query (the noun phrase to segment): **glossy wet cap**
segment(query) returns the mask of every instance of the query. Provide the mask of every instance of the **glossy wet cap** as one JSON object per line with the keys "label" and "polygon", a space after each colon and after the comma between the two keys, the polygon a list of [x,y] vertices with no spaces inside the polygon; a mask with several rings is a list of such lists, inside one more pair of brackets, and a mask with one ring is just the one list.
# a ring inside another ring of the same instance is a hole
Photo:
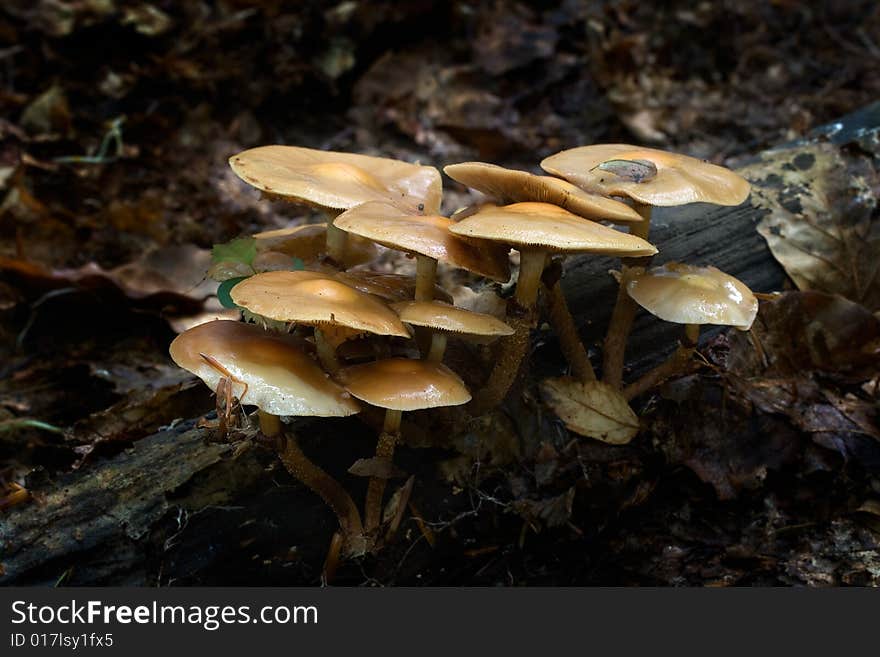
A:
{"label": "glossy wet cap", "polygon": [[515,248],[534,247],[557,252],[583,252],[631,257],[652,255],[658,252],[656,248],[643,239],[584,219],[555,205],[535,202],[524,202],[511,205],[485,208],[455,224],[449,229],[456,234],[496,241],[511,245]]}
{"label": "glossy wet cap", "polygon": [[409,333],[392,310],[376,298],[355,289],[329,275],[306,271],[277,271],[258,274],[239,283],[232,288],[230,295],[235,304],[257,315],[278,321],[316,325],[330,324],[376,334],[409,337]]}
{"label": "glossy wet cap", "polygon": [[325,373],[291,336],[266,332],[256,326],[234,321],[218,320],[202,324],[180,334],[171,344],[169,351],[174,362],[197,376],[216,393],[220,379],[228,375],[216,367],[217,363],[234,377],[232,389],[243,404],[254,405],[273,415],[298,416],[347,416],[360,412],[359,404]]}
{"label": "glossy wet cap", "polygon": [[443,171],[453,179],[485,194],[503,203],[528,202],[533,201],[554,204],[582,217],[594,220],[605,220],[617,223],[642,222],[643,218],[632,208],[618,201],[584,191],[566,180],[549,176],[538,176],[525,171],[508,169],[493,164],[478,162],[467,162],[446,166]]}
{"label": "glossy wet cap", "polygon": [[451,370],[442,364],[419,360],[400,358],[392,358],[343,368],[335,376],[351,395],[372,405],[390,410],[409,411],[445,406],[454,406],[467,403],[471,396],[461,379]]}
{"label": "glossy wet cap", "polygon": [[[269,251],[280,252],[292,257],[298,258],[305,263],[313,263],[319,261],[326,253],[326,238],[327,226],[325,222],[320,224],[310,224],[262,232],[255,234],[257,253]],[[355,237],[346,241],[343,263],[347,268],[370,262],[377,258],[379,252],[375,244],[368,240]]]}
{"label": "glossy wet cap", "polygon": [[229,162],[234,172],[244,181],[269,194],[325,208],[347,209],[368,201],[385,201],[413,213],[435,214],[440,208],[442,185],[439,171],[432,167],[418,165],[387,158],[290,146],[272,145],[247,150],[230,157]]}
{"label": "glossy wet cap", "polygon": [[737,279],[713,267],[700,267],[677,263],[669,263],[638,274],[628,283],[627,292],[637,303],[656,316],[666,321],[684,324],[710,324],[734,326],[743,330],[750,329],[758,310],[758,301],[748,287]]}
{"label": "glossy wet cap", "polygon": [[335,219],[334,225],[346,232],[372,240],[387,247],[429,257],[504,283],[510,278],[509,263],[507,250],[489,242],[463,238],[450,232],[450,227],[456,225],[454,221],[446,217],[435,215],[418,216],[408,215],[391,205],[384,203],[366,203],[345,212]]}
{"label": "glossy wet cap", "polygon": [[426,327],[447,332],[479,336],[498,336],[511,335],[516,331],[505,323],[491,315],[475,312],[436,301],[408,301],[391,305],[402,321],[410,325]]}
{"label": "glossy wet cap", "polygon": [[541,161],[542,168],[573,183],[586,191],[604,195],[627,196],[640,203],[656,206],[674,206],[697,202],[703,202],[729,206],[739,205],[748,198],[750,186],[746,180],[732,171],[696,158],[660,150],[623,144],[601,144],[565,150]]}

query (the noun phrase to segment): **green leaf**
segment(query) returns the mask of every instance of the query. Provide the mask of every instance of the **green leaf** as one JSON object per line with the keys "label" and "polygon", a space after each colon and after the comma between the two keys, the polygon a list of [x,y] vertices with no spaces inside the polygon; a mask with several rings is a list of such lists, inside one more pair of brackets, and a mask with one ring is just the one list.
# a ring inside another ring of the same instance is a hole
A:
{"label": "green leaf", "polygon": [[223,307],[232,309],[238,307],[231,298],[231,289],[238,283],[249,277],[239,277],[225,280],[218,286],[217,295],[218,299]]}
{"label": "green leaf", "polygon": [[227,243],[214,245],[212,252],[212,258],[213,262],[218,263],[224,261],[231,261],[240,262],[251,265],[257,253],[256,244],[256,239],[252,237],[236,238]]}
{"label": "green leaf", "polygon": [[299,270],[304,270],[305,266],[304,261],[296,256],[292,258],[293,263],[292,266],[292,270],[296,271]]}

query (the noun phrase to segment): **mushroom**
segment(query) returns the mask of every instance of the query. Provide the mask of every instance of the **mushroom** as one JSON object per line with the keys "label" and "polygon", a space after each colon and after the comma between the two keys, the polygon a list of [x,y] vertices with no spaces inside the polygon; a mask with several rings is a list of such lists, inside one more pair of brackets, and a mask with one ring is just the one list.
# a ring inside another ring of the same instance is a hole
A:
{"label": "mushroom", "polygon": [[624,397],[632,399],[669,377],[682,371],[689,361],[696,347],[701,325],[708,324],[733,326],[741,330],[749,330],[758,312],[758,301],[749,288],[739,280],[713,267],[700,267],[678,263],[669,263],[646,271],[637,267],[626,287],[627,294],[639,305],[662,320],[685,325],[685,338],[670,358],[624,389]]}
{"label": "mushroom", "polygon": [[434,214],[439,210],[442,190],[441,176],[436,169],[386,158],[289,146],[273,145],[249,149],[229,158],[230,167],[241,179],[270,195],[322,208],[327,216],[327,254],[337,264],[344,264],[346,235],[333,227],[333,220],[339,211],[348,209],[365,202],[379,200],[392,204],[406,212]]}
{"label": "mushroom", "polygon": [[[635,203],[635,209],[646,221],[630,225],[630,232],[647,240],[649,234],[652,206],[674,206],[697,202],[703,202],[721,205],[739,205],[749,196],[749,184],[744,178],[725,168],[691,157],[660,150],[623,144],[601,144],[562,151],[543,160],[540,166],[549,173],[560,176],[587,191],[598,194],[630,197]],[[626,342],[635,313],[636,307],[624,290],[630,278],[628,266],[647,266],[649,260],[643,259],[639,261],[624,262],[618,296],[606,336],[603,352],[603,380],[617,387],[621,386]]]}
{"label": "mushroom", "polygon": [[642,222],[642,217],[628,205],[606,197],[586,192],[568,181],[550,176],[540,176],[524,171],[510,169],[482,162],[466,162],[446,166],[443,171],[453,179],[485,194],[502,204],[533,201],[553,204],[588,219],[602,219],[617,223]]}
{"label": "mushroom", "polygon": [[337,217],[333,224],[339,229],[374,241],[386,247],[408,252],[417,258],[417,266],[415,300],[430,301],[433,297],[433,289],[438,260],[500,282],[506,282],[510,276],[506,250],[486,241],[464,238],[449,231],[455,222],[446,217],[436,215],[412,216],[387,203],[374,202],[364,204],[345,212]]}
{"label": "mushroom", "polygon": [[[585,192],[568,181],[550,176],[539,176],[523,171],[507,169],[496,165],[478,162],[468,162],[446,166],[443,171],[455,180],[490,196],[501,203],[508,203],[533,201],[551,203],[589,220],[605,220],[617,223],[643,222],[641,215],[624,203],[602,196]],[[567,305],[560,281],[561,276],[555,276],[548,286],[548,306],[550,322],[558,336],[561,349],[578,381],[587,381],[595,378],[589,359]],[[463,219],[477,211],[475,210],[454,218]]]}
{"label": "mushroom", "polygon": [[[439,407],[461,405],[471,400],[471,396],[461,379],[448,368],[440,363],[401,358],[392,358],[348,367],[337,372],[337,379],[351,395],[371,405],[386,409],[383,429],[377,443],[376,458],[391,461],[400,435],[400,426],[403,412]],[[382,500],[386,484],[385,478],[372,477],[368,485],[365,507],[364,522],[365,530],[369,536],[378,528],[381,516]]]}
{"label": "mushroom", "polygon": [[305,456],[293,435],[284,435],[279,416],[345,417],[358,413],[361,407],[345,390],[331,380],[302,348],[299,340],[287,335],[269,333],[253,325],[227,320],[215,320],[192,328],[179,335],[171,344],[169,351],[176,364],[196,375],[216,393],[223,380],[233,387],[241,404],[258,406],[261,431],[268,437],[276,439],[279,458],[291,474],[320,496],[336,514],[350,553],[356,554],[365,552],[362,523],[356,505],[342,486]]}
{"label": "mushroom", "polygon": [[514,334],[514,329],[492,315],[474,312],[436,301],[409,301],[393,304],[392,308],[397,312],[402,322],[415,326],[426,327],[432,329],[432,339],[426,358],[430,362],[441,362],[446,348],[448,334],[453,333],[477,336],[505,336]]}
{"label": "mushroom", "polygon": [[381,335],[409,337],[409,333],[392,310],[373,296],[363,293],[325,274],[306,271],[279,271],[257,274],[235,285],[230,294],[235,304],[255,314],[272,320],[310,325],[315,327],[314,335],[319,357],[324,367],[334,373],[339,367],[334,345],[325,334],[330,328],[337,327]]}
{"label": "mushroom", "polygon": [[[386,302],[396,302],[414,299],[416,287],[416,277],[394,273],[377,272],[365,269],[355,269],[347,271],[335,273],[334,278],[362,292],[376,296]],[[451,294],[435,283],[433,291],[433,298],[450,303],[454,302]]]}
{"label": "mushroom", "polygon": [[[449,228],[454,234],[499,242],[520,250],[520,268],[516,285],[515,300],[521,311],[510,318],[516,334],[504,340],[488,383],[476,402],[477,412],[486,410],[502,400],[513,381],[527,349],[529,332],[532,326],[532,312],[536,302],[542,273],[549,253],[592,253],[625,256],[653,255],[657,250],[645,240],[581,218],[555,205],[535,202],[524,202],[506,206],[485,208]],[[589,367],[586,378],[595,378],[587,361]]]}

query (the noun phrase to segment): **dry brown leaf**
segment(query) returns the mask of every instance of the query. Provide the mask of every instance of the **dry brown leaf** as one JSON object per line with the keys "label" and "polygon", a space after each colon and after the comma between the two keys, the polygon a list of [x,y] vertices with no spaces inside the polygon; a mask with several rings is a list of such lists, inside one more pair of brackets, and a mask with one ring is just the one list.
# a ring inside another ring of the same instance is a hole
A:
{"label": "dry brown leaf", "polygon": [[571,431],[615,445],[626,444],[639,432],[639,419],[619,391],[606,383],[595,381],[582,383],[568,377],[546,379],[540,385],[546,402]]}
{"label": "dry brown leaf", "polygon": [[877,203],[878,175],[868,159],[856,156],[847,156],[839,149],[825,143],[763,153],[759,161],[738,171],[753,184],[752,204],[770,211],[758,224],[758,231],[767,241],[770,250],[799,288],[840,294],[873,310],[880,309],[880,222],[872,219]]}

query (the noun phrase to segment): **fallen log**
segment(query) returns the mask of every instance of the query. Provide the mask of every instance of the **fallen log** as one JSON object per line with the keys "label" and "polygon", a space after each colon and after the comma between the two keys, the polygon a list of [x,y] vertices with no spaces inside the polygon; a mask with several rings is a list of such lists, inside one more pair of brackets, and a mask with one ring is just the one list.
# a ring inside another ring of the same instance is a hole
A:
{"label": "fallen log", "polygon": [[[272,455],[256,448],[237,454],[233,445],[206,443],[204,433],[189,422],[137,441],[131,449],[34,487],[32,501],[14,507],[0,515],[0,584],[33,585],[141,585],[317,582],[322,554],[335,527],[335,518],[319,499],[279,469]],[[656,263],[674,260],[713,265],[740,278],[756,291],[782,290],[788,278],[755,228],[765,211],[747,203],[735,209],[697,205],[657,211],[651,239],[662,249]],[[616,294],[616,284],[607,272],[618,264],[605,258],[573,258],[567,263],[563,286],[586,343],[599,344]],[[674,350],[679,328],[641,314],[635,325],[627,356],[631,375],[642,371]],[[815,132],[810,139],[786,146],[795,158],[799,149],[821,140],[840,146],[855,140],[876,140],[880,130],[880,102]],[[354,421],[326,427],[319,421],[311,441],[372,434]],[[539,349],[533,358],[539,372],[557,374],[562,359],[550,344]],[[359,457],[369,455],[369,440],[339,456],[335,475]]]}

